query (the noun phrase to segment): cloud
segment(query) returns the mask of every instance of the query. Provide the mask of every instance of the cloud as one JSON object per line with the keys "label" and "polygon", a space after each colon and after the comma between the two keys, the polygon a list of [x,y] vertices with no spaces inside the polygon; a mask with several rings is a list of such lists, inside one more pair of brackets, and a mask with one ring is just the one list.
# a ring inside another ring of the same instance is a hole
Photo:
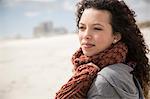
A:
{"label": "cloud", "polygon": [[70,2],[67,0],[65,0],[62,5],[62,6],[64,9],[65,10],[72,11],[74,9]]}
{"label": "cloud", "polygon": [[57,0],[27,0],[29,1],[42,2],[53,2]]}
{"label": "cloud", "polygon": [[35,17],[40,15],[40,12],[25,12],[24,15],[28,17]]}
{"label": "cloud", "polygon": [[[46,12],[55,11],[61,10],[68,11],[74,11],[75,7],[74,8],[73,4],[74,6],[76,1],[74,0],[2,0],[2,2],[0,2],[1,5],[7,9],[7,8],[10,9],[14,7],[15,7],[26,9],[26,11],[34,11],[38,12],[37,11],[41,12],[42,11]],[[31,16],[33,16],[36,14],[31,14]]]}
{"label": "cloud", "polygon": [[150,3],[150,0],[144,0],[145,2]]}
{"label": "cloud", "polygon": [[31,1],[38,2],[49,2],[58,1],[56,0],[0,0],[0,2],[33,2]]}
{"label": "cloud", "polygon": [[130,9],[134,10],[136,15],[137,15],[136,18],[139,22],[140,21],[150,20],[150,19],[149,16],[150,18],[150,13],[147,13],[147,9],[150,9],[150,8],[149,4],[150,2],[148,4],[148,1],[150,0],[125,0],[125,1],[129,6]]}
{"label": "cloud", "polygon": [[40,3],[44,4],[45,3],[52,3],[58,0],[0,0],[0,5],[6,7],[12,7],[22,4],[31,4],[36,3],[34,4]]}

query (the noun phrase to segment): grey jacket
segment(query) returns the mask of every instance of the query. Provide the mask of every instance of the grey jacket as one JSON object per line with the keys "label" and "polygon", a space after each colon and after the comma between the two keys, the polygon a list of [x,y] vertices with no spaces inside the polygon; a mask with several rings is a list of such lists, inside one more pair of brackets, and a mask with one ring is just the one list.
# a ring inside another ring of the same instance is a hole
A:
{"label": "grey jacket", "polygon": [[[134,80],[133,79],[133,75],[130,73],[133,69],[130,67],[124,64],[118,63],[120,64],[116,64],[108,66],[104,68],[99,72],[98,72],[97,76],[91,86],[90,90],[88,92],[88,99],[144,99],[142,94],[141,93],[141,89],[139,84],[137,80],[136,79],[137,83],[136,85]],[[137,85],[138,83],[138,87]]]}

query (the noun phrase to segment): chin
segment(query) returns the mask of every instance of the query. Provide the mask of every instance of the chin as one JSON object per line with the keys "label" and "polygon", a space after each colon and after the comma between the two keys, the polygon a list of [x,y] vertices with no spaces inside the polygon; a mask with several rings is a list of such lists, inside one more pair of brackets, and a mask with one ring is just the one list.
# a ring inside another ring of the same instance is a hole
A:
{"label": "chin", "polygon": [[83,50],[83,54],[87,56],[93,56],[94,54],[95,53],[84,52]]}

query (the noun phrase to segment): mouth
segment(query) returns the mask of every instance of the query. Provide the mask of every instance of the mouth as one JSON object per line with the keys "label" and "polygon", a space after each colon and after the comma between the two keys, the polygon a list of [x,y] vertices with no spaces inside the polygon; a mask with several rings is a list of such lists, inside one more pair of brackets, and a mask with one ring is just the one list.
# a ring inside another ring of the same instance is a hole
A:
{"label": "mouth", "polygon": [[94,47],[95,45],[91,43],[82,43],[82,45],[81,43],[82,47],[86,49]]}

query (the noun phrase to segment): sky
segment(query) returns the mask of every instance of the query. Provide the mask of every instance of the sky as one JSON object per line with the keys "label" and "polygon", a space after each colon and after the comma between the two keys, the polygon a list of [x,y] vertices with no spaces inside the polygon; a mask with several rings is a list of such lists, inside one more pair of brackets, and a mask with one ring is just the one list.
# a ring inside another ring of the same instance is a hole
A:
{"label": "sky", "polygon": [[76,29],[74,28],[75,22],[75,16],[74,12],[75,0],[1,0],[0,3],[0,37],[12,37],[19,34],[20,35],[27,37],[28,37],[32,36],[33,28],[40,24],[40,23],[48,21],[52,21],[54,25],[54,27],[59,27],[63,26],[68,29],[69,32],[72,32]]}
{"label": "sky", "polygon": [[[7,37],[15,37],[16,35],[20,35],[24,37],[32,37],[33,29],[35,27],[39,25],[40,23],[48,21],[52,21],[54,25],[54,27],[62,27],[62,26],[68,29],[69,32],[72,32],[76,30],[75,13],[75,5],[78,0],[0,0],[0,38]],[[135,11],[137,16],[137,20],[140,21],[150,20],[150,13],[148,13],[148,9],[150,9],[149,3],[150,4],[149,0],[145,0],[148,2],[144,2],[144,0],[126,0],[125,1],[129,6],[129,7]]]}

